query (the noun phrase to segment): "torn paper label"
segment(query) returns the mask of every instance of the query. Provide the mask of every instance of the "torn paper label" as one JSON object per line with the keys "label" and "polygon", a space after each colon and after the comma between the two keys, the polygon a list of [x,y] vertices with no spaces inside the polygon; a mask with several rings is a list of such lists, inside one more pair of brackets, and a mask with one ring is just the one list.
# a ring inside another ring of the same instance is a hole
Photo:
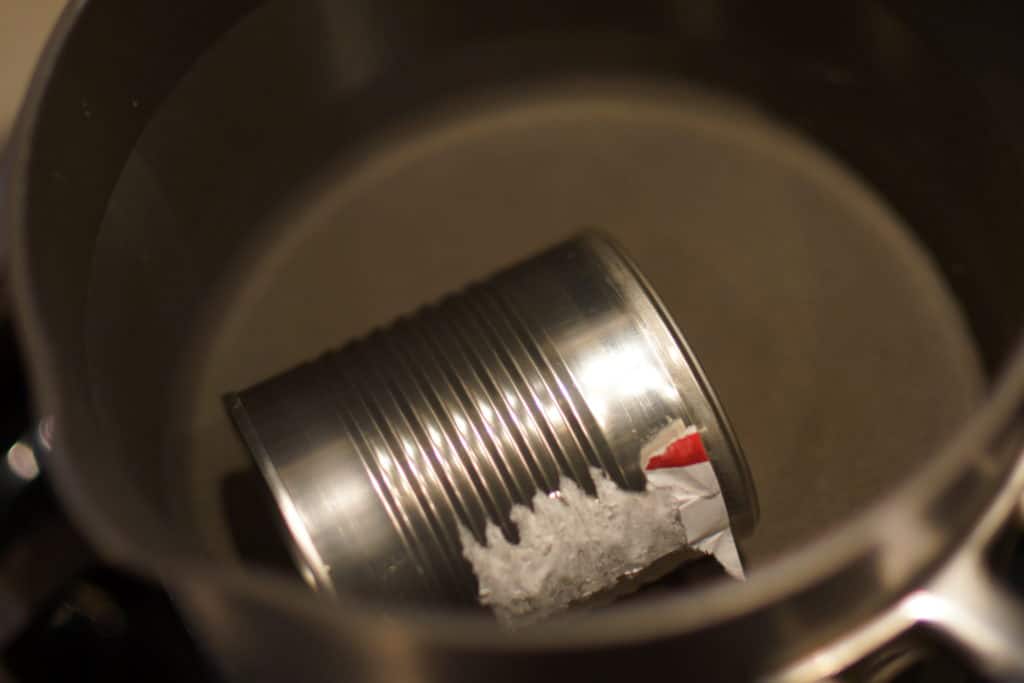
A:
{"label": "torn paper label", "polygon": [[591,474],[598,496],[589,496],[572,480],[562,477],[557,494],[536,493],[532,501],[533,510],[517,504],[509,515],[519,530],[520,543],[509,543],[493,522],[486,529],[486,546],[479,544],[467,529],[459,528],[464,554],[478,575],[480,603],[491,607],[501,621],[517,623],[539,620],[611,589],[625,579],[639,575],[658,560],[690,548],[713,556],[733,578],[743,578],[743,571],[718,482],[697,431],[676,420],[657,433],[638,454],[647,476],[647,489],[642,492],[624,490],[610,480],[605,472],[592,467]]}
{"label": "torn paper label", "polygon": [[642,451],[641,457],[648,483],[648,492],[661,492],[676,500],[680,523],[686,529],[687,545],[713,556],[732,577],[739,579],[745,578],[719,482],[705,450],[698,430],[675,419],[649,441]]}

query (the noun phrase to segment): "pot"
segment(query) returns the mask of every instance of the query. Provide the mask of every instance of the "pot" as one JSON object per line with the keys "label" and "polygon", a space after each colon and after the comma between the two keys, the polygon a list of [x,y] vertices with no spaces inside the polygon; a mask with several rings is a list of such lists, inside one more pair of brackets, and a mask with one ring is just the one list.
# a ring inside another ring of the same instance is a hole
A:
{"label": "pot", "polygon": [[[943,635],[993,677],[1021,675],[1022,614],[982,561],[1018,501],[1024,361],[1016,344],[1022,324],[1019,140],[1001,123],[1023,99],[993,65],[994,47],[959,29],[969,8],[934,12],[866,2],[823,8],[813,4],[524,2],[511,5],[220,1],[75,2],[63,16],[37,72],[9,150],[4,205],[18,320],[41,413],[55,416],[59,441],[45,463],[71,516],[103,558],[165,584],[202,643],[228,679],[380,680],[619,679],[642,667],[698,670],[713,680],[769,675],[809,680],[857,669],[883,644],[921,633]],[[652,281],[704,364],[743,441],[761,503],[761,526],[743,547],[752,570],[746,584],[712,583],[509,634],[483,616],[411,605],[388,609],[358,594],[320,600],[290,574],[257,562],[240,541],[252,519],[232,502],[231,483],[250,469],[221,399],[575,231],[596,224],[625,244]],[[979,621],[969,630],[951,605]]]}

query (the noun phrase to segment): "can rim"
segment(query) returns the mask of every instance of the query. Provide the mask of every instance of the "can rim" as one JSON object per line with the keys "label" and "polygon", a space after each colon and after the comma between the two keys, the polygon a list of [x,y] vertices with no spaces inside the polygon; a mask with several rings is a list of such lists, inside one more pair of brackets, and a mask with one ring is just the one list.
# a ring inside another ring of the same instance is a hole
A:
{"label": "can rim", "polygon": [[[629,297],[629,304],[634,307],[649,306],[667,339],[681,356],[667,364],[683,404],[689,413],[688,417],[707,430],[705,434],[709,459],[719,480],[732,528],[737,535],[746,536],[754,531],[760,516],[759,504],[750,469],[741,446],[723,406],[696,355],[660,297],[634,261],[615,240],[599,229],[587,228],[578,240],[605,264],[618,285],[625,289],[639,290],[640,295]],[[686,391],[690,386],[696,391]]]}

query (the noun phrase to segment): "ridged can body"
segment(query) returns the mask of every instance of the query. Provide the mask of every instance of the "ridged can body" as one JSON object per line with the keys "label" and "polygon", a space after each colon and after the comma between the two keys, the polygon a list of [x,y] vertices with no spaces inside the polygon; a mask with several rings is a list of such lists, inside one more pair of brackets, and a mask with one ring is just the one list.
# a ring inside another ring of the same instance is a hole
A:
{"label": "ridged can body", "polygon": [[601,468],[621,487],[641,491],[646,483],[638,454],[649,438],[674,419],[698,427],[721,485],[734,530],[742,535],[756,523],[758,505],[743,456],[720,405],[688,346],[644,278],[616,247],[597,234],[586,233],[324,356],[228,398],[229,408],[280,508],[295,555],[308,581],[316,587],[419,600],[471,601],[477,588],[471,568],[462,555],[458,529],[461,524],[481,542],[489,521],[513,541],[517,532],[508,515],[513,505],[528,503],[538,491],[556,492],[561,477],[571,478],[590,494],[595,491],[589,468]]}

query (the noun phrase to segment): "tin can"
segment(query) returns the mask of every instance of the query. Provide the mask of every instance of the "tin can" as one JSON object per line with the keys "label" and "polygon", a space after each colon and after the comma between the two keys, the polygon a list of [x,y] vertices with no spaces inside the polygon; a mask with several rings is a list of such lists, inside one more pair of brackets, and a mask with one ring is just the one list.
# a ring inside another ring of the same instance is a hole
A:
{"label": "tin can", "polygon": [[721,405],[689,346],[645,278],[619,248],[597,233],[587,232],[339,349],[226,398],[228,409],[279,506],[293,554],[307,581],[316,588],[423,601],[466,602],[476,599],[476,580],[460,544],[460,527],[485,544],[488,522],[499,527],[506,540],[516,542],[517,529],[509,517],[514,505],[528,505],[537,492],[554,493],[566,478],[591,495],[597,494],[592,472],[598,469],[624,490],[643,491],[646,479],[637,453],[668,423],[676,421],[698,428],[720,486],[734,532],[743,535],[754,528],[759,510],[748,467]]}

